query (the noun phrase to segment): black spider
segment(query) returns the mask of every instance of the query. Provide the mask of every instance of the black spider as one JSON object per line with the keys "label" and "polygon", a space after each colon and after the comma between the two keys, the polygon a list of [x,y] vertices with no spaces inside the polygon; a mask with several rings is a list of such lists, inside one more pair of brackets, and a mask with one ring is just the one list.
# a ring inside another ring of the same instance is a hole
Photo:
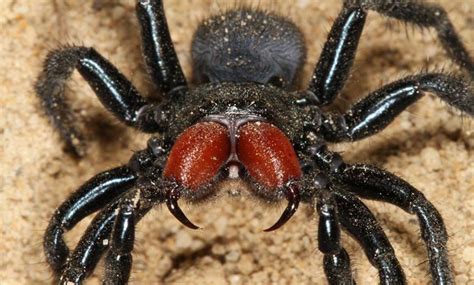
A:
{"label": "black spider", "polygon": [[[272,14],[248,9],[236,9],[210,18],[201,23],[194,35],[192,49],[195,77],[199,84],[193,87],[188,86],[178,61],[169,33],[161,1],[155,0],[138,0],[136,6],[143,42],[143,53],[151,78],[165,98],[160,104],[148,102],[120,72],[92,48],[71,46],[52,51],[48,56],[35,88],[48,115],[71,151],[78,155],[83,153],[82,139],[75,126],[75,120],[63,97],[65,83],[76,68],[92,88],[104,106],[125,124],[145,132],[160,134],[148,140],[148,147],[136,153],[126,165],[103,172],[90,179],[60,206],[53,216],[45,234],[44,243],[46,258],[62,284],[80,283],[94,269],[102,254],[107,251],[104,284],[127,284],[131,267],[135,225],[156,204],[166,203],[172,214],[187,227],[197,228],[178,207],[177,200],[181,197],[194,202],[214,195],[218,189],[216,185],[225,178],[234,179],[241,178],[248,182],[255,195],[266,201],[288,200],[288,205],[281,217],[267,232],[279,228],[294,214],[300,201],[310,203],[319,215],[318,247],[324,254],[324,268],[330,284],[354,284],[348,255],[340,243],[340,226],[350,233],[363,247],[371,263],[378,269],[381,284],[405,284],[405,275],[386,236],[371,212],[356,196],[391,203],[418,217],[422,236],[427,248],[433,281],[438,284],[450,284],[454,281],[446,249],[447,235],[441,216],[431,203],[417,190],[399,177],[370,165],[352,165],[344,163],[340,155],[328,150],[326,143],[358,140],[377,133],[389,124],[397,115],[428,92],[434,93],[449,104],[469,115],[474,115],[474,89],[471,83],[460,78],[442,73],[424,73],[404,78],[381,88],[355,104],[344,114],[325,113],[319,108],[330,104],[340,92],[349,74],[368,10],[424,27],[433,27],[449,56],[474,78],[474,64],[443,9],[439,6],[413,1],[398,2],[370,0],[346,1],[331,30],[308,87],[301,91],[291,91],[305,58],[305,48],[299,29],[290,21]],[[62,236],[85,217],[101,209],[74,250],[70,252]]]}

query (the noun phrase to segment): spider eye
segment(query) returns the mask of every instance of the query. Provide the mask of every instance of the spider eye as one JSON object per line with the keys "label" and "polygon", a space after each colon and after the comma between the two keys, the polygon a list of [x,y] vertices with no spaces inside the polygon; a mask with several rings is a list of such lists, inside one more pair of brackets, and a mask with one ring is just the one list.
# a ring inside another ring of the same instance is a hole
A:
{"label": "spider eye", "polygon": [[283,78],[279,76],[273,76],[268,80],[268,84],[272,85],[276,87],[283,87],[285,85],[284,82]]}

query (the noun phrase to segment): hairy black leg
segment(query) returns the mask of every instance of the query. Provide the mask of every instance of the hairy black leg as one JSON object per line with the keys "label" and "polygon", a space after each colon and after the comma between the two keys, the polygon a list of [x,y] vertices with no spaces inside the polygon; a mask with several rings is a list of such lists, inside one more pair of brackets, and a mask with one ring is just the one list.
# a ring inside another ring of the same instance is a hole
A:
{"label": "hairy black leg", "polygon": [[343,87],[349,75],[353,62],[359,41],[365,22],[366,16],[366,12],[359,7],[348,7],[345,5],[335,21],[332,27],[322,51],[309,85],[308,90],[313,93],[309,99],[313,103],[319,105],[326,105],[331,103],[339,93]]}
{"label": "hairy black leg", "polygon": [[448,257],[447,244],[448,236],[441,216],[434,206],[424,197],[424,195],[402,179],[390,173],[369,165],[347,165],[340,174],[339,179],[346,184],[349,185],[348,190],[364,198],[379,200],[393,204],[403,209],[411,214],[416,214],[418,218],[421,230],[421,234],[427,248],[430,264],[432,277],[435,284],[453,284],[454,280],[453,275]]}
{"label": "hairy black leg", "polygon": [[84,151],[82,137],[76,126],[76,119],[67,103],[64,95],[67,80],[76,68],[92,88],[103,105],[121,121],[127,125],[134,127],[146,132],[155,132],[161,129],[156,120],[160,115],[152,112],[160,112],[160,108],[150,108],[150,104],[143,98],[132,84],[110,63],[92,48],[80,47],[66,47],[49,52],[42,71],[35,85],[35,90],[41,101],[46,113],[65,141],[69,150],[78,155],[82,155]]}
{"label": "hairy black leg", "polygon": [[123,166],[100,173],[88,181],[83,185],[74,193],[57,209],[52,218],[45,233],[44,242],[44,248],[46,260],[56,274],[60,274],[69,252],[63,236],[65,232],[71,229],[81,220],[88,215],[103,207],[115,198],[119,196],[129,189],[135,182],[137,178],[137,174],[127,166]]}
{"label": "hairy black leg", "polygon": [[55,212],[46,230],[44,238],[44,248],[46,259],[56,274],[60,273],[69,253],[69,249],[65,243],[63,235],[67,231],[73,228],[77,223],[90,214],[102,208],[116,198],[120,196],[131,188],[136,183],[138,176],[146,170],[151,168],[155,160],[156,156],[162,156],[159,150],[163,142],[155,137],[149,140],[147,149],[135,153],[130,160],[127,166],[123,166],[103,172],[95,176],[85,183],[64,202]]}
{"label": "hairy black leg", "polygon": [[[396,257],[393,249],[384,232],[373,215],[367,207],[353,195],[345,191],[333,191],[333,196],[335,200],[340,224],[361,244],[371,264],[377,268],[379,272],[381,284],[405,284],[405,277],[402,269]],[[336,177],[345,169],[346,165],[339,154],[329,151],[325,145],[315,145],[307,148],[306,151],[314,161],[317,168],[327,173],[327,177],[331,178]],[[339,188],[337,184],[332,186]],[[333,183],[332,178],[329,182]]]}
{"label": "hairy black leg", "polygon": [[407,77],[387,85],[372,93],[351,107],[349,111],[342,115],[336,115],[332,114],[326,115],[323,121],[321,132],[325,139],[331,142],[352,141],[364,138],[373,135],[386,127],[400,113],[423,96],[424,92],[431,92],[452,106],[466,113],[471,116],[474,116],[474,85],[457,77],[439,73],[426,73]]}
{"label": "hairy black leg", "polygon": [[393,249],[383,230],[371,212],[361,201],[351,194],[346,192],[334,192],[334,196],[339,214],[339,220],[344,229],[348,231],[362,246],[371,264],[379,270],[380,284],[393,284],[398,285],[406,283],[405,275],[396,257]]}
{"label": "hairy black leg", "polygon": [[135,228],[134,209],[133,200],[126,200],[120,205],[117,216],[115,220],[110,240],[110,244],[107,256],[105,262],[105,272],[103,284],[117,285],[120,284],[127,284],[130,275],[133,258],[131,253],[133,252]]}
{"label": "hairy black leg", "polygon": [[318,248],[324,255],[324,268],[329,284],[337,284],[341,285],[346,284],[356,284],[352,277],[350,260],[346,250],[340,245],[340,231],[339,220],[337,210],[337,206],[332,193],[326,190],[320,190],[318,200],[315,206],[319,215],[318,238]]}
{"label": "hairy black leg", "polygon": [[424,27],[431,27],[436,29],[440,42],[450,58],[457,64],[468,71],[474,79],[474,60],[469,54],[462,41],[449,19],[445,10],[440,6],[412,0],[408,1],[349,0],[344,0],[344,6],[334,23],[323,49],[307,90],[309,94],[305,100],[309,103],[320,105],[326,105],[331,103],[339,93],[343,87],[351,69],[365,21],[367,10],[373,10],[384,15],[412,24]]}
{"label": "hairy black leg", "polygon": [[111,241],[111,235],[114,223],[117,218],[117,214],[120,212],[119,208],[121,204],[128,200],[133,202],[134,219],[136,224],[156,203],[163,203],[165,199],[164,193],[154,187],[138,185],[134,190],[130,191],[117,200],[110,204],[96,216],[91,224],[72,253],[68,257],[67,261],[61,274],[60,283],[63,284],[80,284],[83,279],[92,272],[105,250],[107,250]]}
{"label": "hairy black leg", "polygon": [[187,85],[186,80],[183,73],[170,36],[164,10],[162,0],[138,0],[136,6],[137,16],[141,29],[143,54],[150,73],[155,83],[161,92],[165,94],[179,87],[183,87]]}
{"label": "hairy black leg", "polygon": [[148,142],[148,148],[135,153],[129,161],[128,166],[136,172],[139,176],[134,183],[134,188],[125,193],[107,205],[105,209],[101,210],[96,216],[88,228],[73,252],[69,255],[61,273],[61,283],[70,285],[67,282],[79,283],[94,269],[103,253],[109,246],[112,229],[121,205],[133,204],[134,219],[137,223],[154,205],[165,201],[165,192],[162,188],[161,178],[162,166],[166,158],[163,155],[167,150],[162,140],[155,138],[151,138]]}
{"label": "hairy black leg", "polygon": [[402,1],[357,0],[345,0],[346,5],[359,5],[365,9],[374,10],[381,14],[409,23],[422,27],[434,28],[443,47],[447,52],[450,58],[460,66],[466,69],[474,79],[474,60],[469,54],[460,37],[449,19],[446,11],[441,6],[416,0]]}
{"label": "hairy black leg", "polygon": [[119,201],[116,201],[105,208],[107,209],[101,211],[94,219],[89,227],[72,253],[68,257],[67,261],[64,266],[60,276],[59,284],[69,285],[72,284],[81,284],[85,277],[90,274],[97,264],[102,254],[108,247],[109,240],[112,229],[113,223],[116,217],[117,209],[119,205]]}

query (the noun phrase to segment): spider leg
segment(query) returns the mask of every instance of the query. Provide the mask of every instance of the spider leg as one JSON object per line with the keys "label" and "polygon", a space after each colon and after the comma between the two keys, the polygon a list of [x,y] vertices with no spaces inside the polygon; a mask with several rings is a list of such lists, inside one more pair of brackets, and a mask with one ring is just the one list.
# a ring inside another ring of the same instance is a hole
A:
{"label": "spider leg", "polygon": [[80,284],[86,276],[90,274],[97,264],[102,254],[109,246],[108,244],[114,221],[118,211],[120,201],[116,199],[116,201],[108,205],[107,208],[98,213],[84,234],[73,252],[69,255],[60,275],[59,284],[69,285],[70,284]]}
{"label": "spider leg", "polygon": [[122,194],[135,184],[137,178],[137,174],[127,166],[122,166],[101,173],[92,178],[84,184],[63,203],[56,211],[50,222],[46,231],[43,244],[46,258],[46,260],[56,274],[60,273],[69,253],[69,249],[66,244],[63,236],[65,232],[71,229],[80,221],[85,217],[103,207],[114,199]]}
{"label": "spider leg", "polygon": [[79,156],[83,154],[84,148],[82,136],[76,126],[76,119],[67,103],[64,95],[67,80],[76,68],[92,88],[103,105],[118,118],[121,122],[146,132],[154,132],[159,131],[161,126],[156,118],[160,118],[160,108],[151,108],[152,104],[146,101],[127,78],[118,71],[115,67],[92,48],[72,46],[74,47],[66,47],[51,51],[46,58],[42,71],[35,85],[35,90],[41,101],[43,108],[55,127],[59,130],[60,134],[66,143],[69,150]]}
{"label": "spider leg", "polygon": [[65,232],[71,229],[84,218],[94,212],[104,207],[112,201],[127,191],[136,184],[139,176],[152,167],[156,157],[162,155],[154,150],[163,143],[154,138],[149,140],[149,147],[144,150],[136,152],[132,157],[127,165],[115,168],[101,173],[90,179],[85,183],[64,202],[55,212],[46,230],[43,243],[46,259],[56,274],[60,274],[69,253],[69,249],[66,244],[63,236]]}
{"label": "spider leg", "polygon": [[142,40],[142,47],[145,60],[147,66],[150,74],[160,91],[165,94],[177,88],[187,86],[186,80],[182,70],[171,39],[162,2],[161,0],[139,0],[136,5],[136,11],[141,30]]}
{"label": "spider leg", "polygon": [[454,280],[448,257],[447,248],[447,244],[448,236],[441,216],[434,206],[426,199],[424,195],[402,179],[390,173],[372,166],[364,165],[348,165],[342,172],[339,179],[349,186],[348,190],[357,195],[364,198],[378,200],[393,204],[401,208],[411,214],[416,214],[418,218],[421,230],[421,234],[426,246],[429,257],[432,277],[435,284],[453,284]]}
{"label": "spider leg", "polygon": [[133,258],[131,252],[133,251],[135,230],[134,208],[132,200],[126,200],[119,207],[117,216],[115,220],[110,240],[110,244],[107,256],[105,262],[105,275],[103,284],[109,284],[113,285],[122,284],[127,284],[130,274]]}
{"label": "spider leg", "polygon": [[369,10],[373,10],[383,15],[422,27],[430,28],[434,28],[443,47],[454,62],[468,71],[472,78],[474,78],[474,60],[469,54],[460,37],[449,19],[446,10],[438,5],[415,0],[403,1],[389,1],[367,0],[343,0],[346,4],[351,5],[355,4]]}
{"label": "spider leg", "polygon": [[406,283],[405,275],[395,255],[394,250],[391,245],[383,230],[371,212],[361,201],[351,194],[344,191],[345,192],[334,192],[334,196],[339,214],[339,220],[344,229],[348,231],[362,246],[371,264],[379,270],[380,284],[394,284],[398,285]]}
{"label": "spider leg", "polygon": [[334,114],[325,115],[322,127],[321,132],[325,139],[330,142],[352,141],[359,140],[377,133],[386,127],[400,113],[423,96],[425,92],[431,92],[452,106],[471,116],[474,116],[474,87],[472,83],[463,80],[457,77],[439,73],[426,73],[407,77],[387,85],[373,92],[350,108],[344,115]]}
{"label": "spider leg", "polygon": [[327,105],[331,103],[343,88],[351,69],[366,18],[367,10],[374,10],[381,14],[409,23],[424,27],[431,27],[436,29],[439,40],[451,59],[457,64],[468,71],[472,78],[474,78],[474,60],[469,54],[461,39],[455,30],[447,15],[446,11],[441,7],[434,4],[420,3],[420,1],[389,1],[367,0],[344,0],[344,7],[336,19],[332,27],[322,51],[307,90],[308,94],[305,103],[320,105]]}
{"label": "spider leg", "polygon": [[340,244],[340,233],[339,220],[337,210],[337,206],[332,193],[324,189],[319,191],[320,194],[315,208],[319,215],[318,238],[318,248],[324,255],[324,268],[329,284],[356,284],[352,277],[350,259],[346,251]]}
{"label": "spider leg", "polygon": [[349,7],[345,4],[342,10],[336,19],[330,31],[313,74],[307,91],[312,92],[310,102],[319,105],[329,105],[341,91],[349,75],[350,70],[352,66],[359,41],[365,22],[366,16],[366,12],[362,9],[358,7]]}
{"label": "spider leg", "polygon": [[[96,266],[102,255],[109,247],[109,243],[113,242],[115,247],[112,251],[112,255],[119,253],[121,249],[126,249],[127,238],[121,241],[118,237],[114,242],[111,234],[113,230],[125,232],[126,235],[133,236],[130,232],[134,228],[125,229],[124,224],[120,224],[124,219],[131,221],[129,218],[125,217],[127,205],[132,205],[134,214],[133,220],[136,224],[154,205],[165,201],[165,195],[161,191],[157,191],[155,187],[142,187],[138,186],[110,204],[95,217],[93,221],[84,234],[74,250],[69,256],[60,277],[60,284],[80,284],[85,277],[90,274]],[[127,260],[123,259],[120,265],[125,270],[127,270]],[[113,264],[108,264],[106,268],[110,268]],[[114,272],[108,272],[109,276]],[[120,276],[116,278],[122,278],[126,276]],[[117,220],[119,224],[115,225],[114,225]],[[121,216],[117,217],[120,213]]]}
{"label": "spider leg", "polygon": [[[339,221],[343,228],[347,230],[362,246],[371,264],[379,270],[380,284],[406,284],[405,276],[392,247],[381,227],[371,212],[361,201],[351,194],[346,191],[333,191],[332,193],[336,204]],[[346,166],[341,156],[337,153],[329,151],[325,145],[315,145],[307,148],[306,151],[314,161],[317,168],[325,172],[328,177],[337,179]],[[339,185],[332,185],[336,187]]]}

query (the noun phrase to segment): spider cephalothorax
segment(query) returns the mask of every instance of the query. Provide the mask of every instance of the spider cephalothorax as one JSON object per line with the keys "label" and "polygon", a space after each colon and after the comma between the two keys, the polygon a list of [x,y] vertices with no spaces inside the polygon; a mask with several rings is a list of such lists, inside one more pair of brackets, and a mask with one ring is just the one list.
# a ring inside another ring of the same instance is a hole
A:
{"label": "spider cephalothorax", "polygon": [[[442,73],[424,73],[404,78],[381,88],[355,104],[344,114],[325,113],[319,108],[330,104],[340,92],[350,72],[368,9],[416,25],[435,28],[443,46],[454,61],[474,77],[474,64],[442,8],[417,1],[389,2],[366,0],[346,1],[331,30],[308,87],[300,91],[292,91],[305,58],[305,49],[300,31],[291,21],[270,13],[239,8],[212,17],[202,22],[194,35],[192,50],[196,86],[189,86],[180,67],[169,33],[161,0],[139,0],[136,6],[143,42],[143,53],[150,75],[164,98],[159,104],[147,101],[119,71],[91,47],[66,47],[50,52],[35,87],[48,115],[73,153],[80,156],[84,151],[81,136],[75,126],[75,120],[64,99],[64,84],[75,68],[93,88],[102,104],[122,122],[141,131],[158,134],[149,139],[147,148],[135,153],[128,164],[100,173],[88,181],[59,207],[46,230],[44,245],[47,260],[63,284],[80,283],[94,268],[103,254],[107,251],[104,284],[125,284],[129,278],[132,261],[135,225],[155,205],[165,203],[172,214],[187,227],[197,228],[178,207],[178,199],[198,201],[215,195],[219,190],[217,186],[223,180],[241,179],[247,182],[254,195],[269,202],[287,199],[288,205],[279,220],[265,231],[276,230],[291,218],[301,201],[312,205],[319,216],[318,243],[324,257],[324,268],[330,284],[353,284],[349,257],[340,241],[340,228],[345,229],[360,243],[370,261],[379,271],[381,284],[405,284],[405,276],[392,247],[374,216],[356,196],[391,203],[418,217],[423,240],[426,244],[433,281],[439,284],[452,284],[453,278],[446,249],[447,235],[441,216],[431,203],[417,190],[399,177],[370,165],[346,164],[338,153],[330,151],[325,144],[346,141],[355,141],[375,134],[384,128],[401,112],[428,92],[433,93],[454,107],[474,116],[474,88],[469,80]],[[86,216],[100,210],[74,251],[70,252],[62,236]]]}

